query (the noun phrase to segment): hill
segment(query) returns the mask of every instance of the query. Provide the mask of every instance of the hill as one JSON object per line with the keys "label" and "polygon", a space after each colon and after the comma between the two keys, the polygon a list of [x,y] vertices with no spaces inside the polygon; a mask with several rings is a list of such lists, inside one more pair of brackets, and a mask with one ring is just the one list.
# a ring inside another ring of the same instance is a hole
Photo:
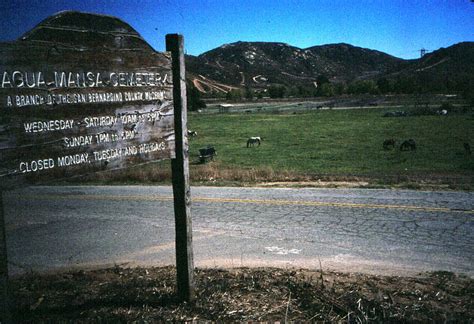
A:
{"label": "hill", "polygon": [[298,84],[310,84],[316,81],[319,75],[324,75],[335,81],[343,80],[347,81],[358,76],[379,75],[398,68],[404,61],[379,51],[360,48],[347,44],[336,44],[312,47],[307,49],[302,49],[282,43],[256,42],[239,42],[224,45],[195,57],[187,56],[187,69],[194,75],[200,75],[213,80],[234,86],[252,86],[263,87],[273,84],[293,85]]}
{"label": "hill", "polygon": [[[332,83],[341,83],[348,84],[357,80],[378,80],[386,78],[394,83],[398,81],[402,83],[408,79],[413,91],[420,90],[457,90],[466,88],[472,81],[474,73],[474,42],[467,42],[456,44],[448,48],[442,48],[415,60],[404,60],[379,51],[353,46],[345,43],[316,46],[303,49],[283,43],[261,42],[238,42],[230,44],[226,44],[197,56],[187,56],[186,60],[189,77],[196,84],[204,83],[210,85],[215,83],[228,86],[227,90],[236,87],[267,88],[272,85],[297,86],[307,86],[314,87],[321,80],[328,80]],[[220,91],[211,86],[200,91]],[[395,91],[396,85],[392,84],[391,90]]]}
{"label": "hill", "polygon": [[412,61],[401,69],[393,73],[389,73],[386,77],[393,80],[399,79],[405,79],[414,86],[416,91],[420,92],[435,91],[439,92],[452,91],[456,91],[464,93],[469,92],[471,93],[474,88],[474,42],[462,42],[446,48],[442,48],[431,53],[426,54],[422,58]]}
{"label": "hill", "polygon": [[139,34],[128,24],[115,17],[103,15],[85,13],[74,11],[63,11],[49,17],[44,20],[32,29],[20,37],[17,43],[32,42],[43,44],[52,43],[70,46],[95,47],[99,44],[106,48],[121,49],[129,49],[151,51],[153,50]]}

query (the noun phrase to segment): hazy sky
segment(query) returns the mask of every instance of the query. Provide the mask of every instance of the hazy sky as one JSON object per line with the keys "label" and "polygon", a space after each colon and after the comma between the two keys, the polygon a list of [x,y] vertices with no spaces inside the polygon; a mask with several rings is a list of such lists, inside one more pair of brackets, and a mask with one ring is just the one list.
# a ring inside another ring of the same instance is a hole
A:
{"label": "hazy sky", "polygon": [[382,51],[398,57],[407,58],[415,58],[419,56],[419,49],[424,48],[431,50],[449,46],[462,41],[474,41],[474,0],[294,0],[255,0],[251,1],[217,0],[12,0],[1,0],[0,40],[14,40],[45,18],[61,10],[75,10],[113,15],[120,18],[130,24],[157,50],[164,50],[165,34],[170,33],[179,33],[184,35],[187,54],[197,55],[226,43],[238,41],[261,41],[282,42],[302,48],[318,45],[341,42]]}

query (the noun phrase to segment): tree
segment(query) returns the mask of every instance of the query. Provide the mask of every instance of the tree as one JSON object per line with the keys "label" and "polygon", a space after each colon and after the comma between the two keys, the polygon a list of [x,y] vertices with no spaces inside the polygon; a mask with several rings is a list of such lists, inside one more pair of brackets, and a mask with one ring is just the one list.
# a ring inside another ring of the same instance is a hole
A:
{"label": "tree", "polygon": [[377,82],[378,89],[379,89],[381,93],[385,94],[393,92],[394,88],[393,86],[393,82],[384,77],[383,77],[377,80]]}
{"label": "tree", "polygon": [[245,98],[248,100],[252,100],[254,97],[254,92],[251,88],[247,86],[245,89]]}
{"label": "tree", "polygon": [[268,88],[268,91],[270,98],[283,98],[285,94],[286,90],[287,89],[283,86],[282,86],[273,85]]}
{"label": "tree", "polygon": [[188,83],[188,88],[187,86],[188,91],[187,98],[187,104],[188,110],[192,111],[196,111],[200,109],[205,108],[206,106],[205,102],[203,101],[201,97],[201,93],[192,83]]}
{"label": "tree", "polygon": [[334,88],[332,84],[330,83],[325,83],[318,87],[320,90],[320,95],[322,96],[329,97],[334,95]]}
{"label": "tree", "polygon": [[327,76],[323,75],[319,75],[316,80],[318,87],[322,86],[324,84],[329,83],[329,80]]}
{"label": "tree", "polygon": [[294,86],[290,86],[292,87],[288,88],[288,96],[291,97],[299,97],[300,95],[298,89],[298,87]]}
{"label": "tree", "polygon": [[410,94],[415,92],[416,84],[414,79],[410,77],[406,76],[402,76],[404,77],[398,77],[395,82],[394,87],[395,92],[401,94]]}
{"label": "tree", "polygon": [[314,90],[315,90],[314,86],[305,86],[299,85],[297,88],[298,92],[298,96],[303,97],[309,97],[314,95]]}
{"label": "tree", "polygon": [[231,101],[238,101],[242,99],[242,94],[240,90],[238,89],[234,89],[232,90],[227,92],[226,95],[226,100]]}
{"label": "tree", "polygon": [[342,82],[338,82],[338,83],[333,84],[334,90],[334,94],[337,95],[341,95],[347,92],[346,84]]}
{"label": "tree", "polygon": [[353,94],[377,94],[379,91],[377,84],[372,80],[358,80],[350,83],[348,87],[348,93]]}

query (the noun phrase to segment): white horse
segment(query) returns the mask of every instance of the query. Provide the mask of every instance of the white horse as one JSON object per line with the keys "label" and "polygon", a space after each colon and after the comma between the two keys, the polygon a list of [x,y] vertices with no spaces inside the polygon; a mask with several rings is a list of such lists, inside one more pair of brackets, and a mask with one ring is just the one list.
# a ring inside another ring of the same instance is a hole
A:
{"label": "white horse", "polygon": [[261,137],[250,137],[247,141],[247,148],[251,146],[255,146],[253,145],[258,144],[258,146],[260,146],[262,139]]}

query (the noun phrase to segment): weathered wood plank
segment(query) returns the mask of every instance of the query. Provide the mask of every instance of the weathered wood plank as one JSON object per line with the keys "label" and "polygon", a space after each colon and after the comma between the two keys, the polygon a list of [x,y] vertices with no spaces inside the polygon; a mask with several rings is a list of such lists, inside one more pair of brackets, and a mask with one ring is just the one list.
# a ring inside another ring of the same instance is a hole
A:
{"label": "weathered wood plank", "polygon": [[3,193],[0,189],[0,323],[11,323],[12,321],[10,310],[10,297],[9,292],[8,269],[7,254],[5,228],[4,213],[3,200]]}
{"label": "weathered wood plank", "polygon": [[64,12],[47,19],[16,42],[0,44],[0,188],[13,187],[24,181],[28,183],[79,175],[101,170],[110,170],[163,159],[174,158],[175,147],[171,58],[169,53],[156,52],[127,24],[113,17],[85,14],[74,12]]}
{"label": "weathered wood plank", "polygon": [[182,300],[188,301],[192,301],[195,297],[193,252],[192,237],[191,198],[189,175],[189,150],[187,138],[187,121],[186,92],[183,36],[169,33],[166,37],[166,49],[172,53],[172,69],[174,84],[174,107],[176,142],[176,157],[172,161],[173,187],[175,218],[177,278],[178,297]]}

